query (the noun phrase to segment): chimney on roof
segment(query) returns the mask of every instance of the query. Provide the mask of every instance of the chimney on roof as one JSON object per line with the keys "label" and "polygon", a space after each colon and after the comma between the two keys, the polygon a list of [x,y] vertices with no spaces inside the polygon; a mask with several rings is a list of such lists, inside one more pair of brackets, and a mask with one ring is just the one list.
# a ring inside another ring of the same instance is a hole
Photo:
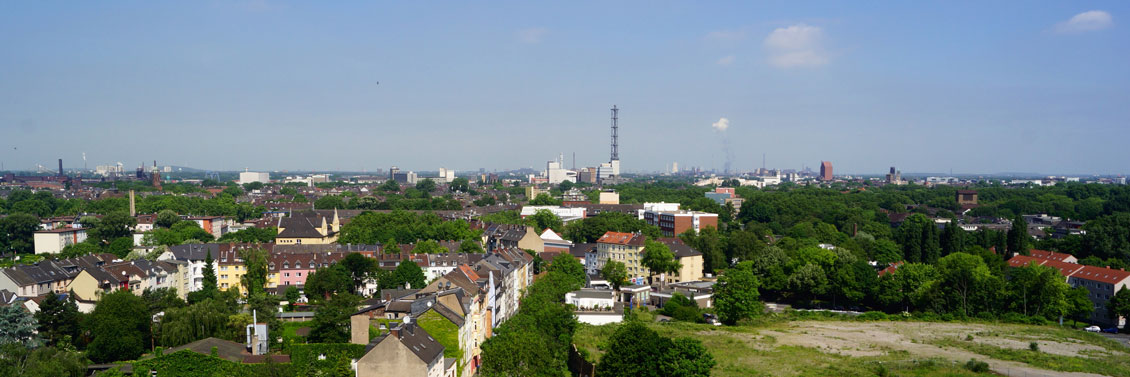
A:
{"label": "chimney on roof", "polygon": [[401,326],[404,326],[400,324],[396,326],[391,328],[390,331],[391,336],[398,339],[400,338],[400,334]]}

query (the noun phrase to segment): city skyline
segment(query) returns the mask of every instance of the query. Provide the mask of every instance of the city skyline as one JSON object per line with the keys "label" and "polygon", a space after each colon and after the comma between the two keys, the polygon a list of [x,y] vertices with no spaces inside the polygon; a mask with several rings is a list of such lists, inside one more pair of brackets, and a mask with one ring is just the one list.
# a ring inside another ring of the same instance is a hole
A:
{"label": "city skyline", "polygon": [[139,160],[216,170],[280,170],[359,171],[400,167],[470,171],[531,167],[539,170],[559,153],[576,154],[578,168],[608,161],[608,107],[620,107],[620,155],[625,171],[659,171],[677,160],[680,166],[723,170],[728,156],[733,170],[750,170],[763,166],[798,169],[828,160],[843,174],[880,174],[893,164],[905,172],[1096,174],[1126,174],[1119,153],[1126,140],[1130,75],[1125,67],[1130,39],[1120,20],[1128,6],[1118,2],[1046,4],[1034,9],[1019,2],[944,4],[797,4],[584,3],[566,8],[518,3],[500,10],[450,2],[441,12],[418,5],[345,4],[335,7],[258,1],[199,4],[5,4],[0,15],[0,37],[9,58],[0,60],[6,84],[0,87],[0,159],[8,170],[49,166],[62,157],[68,168],[79,167],[86,152],[89,167],[121,161],[129,169]]}

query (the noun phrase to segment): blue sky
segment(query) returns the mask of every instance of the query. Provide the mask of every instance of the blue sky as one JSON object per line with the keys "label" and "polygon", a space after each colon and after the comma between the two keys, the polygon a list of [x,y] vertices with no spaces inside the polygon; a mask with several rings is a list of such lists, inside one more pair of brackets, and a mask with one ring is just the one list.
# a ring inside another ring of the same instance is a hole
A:
{"label": "blue sky", "polygon": [[[724,168],[728,156],[735,171],[760,167],[763,152],[770,167],[799,168],[831,159],[839,173],[880,173],[893,164],[905,172],[1130,173],[1125,152],[1130,134],[1130,2],[1065,2],[792,2],[517,2],[297,3],[268,1],[140,2],[4,2],[0,7],[0,159],[8,169],[49,165],[62,156],[67,167],[81,167],[82,151],[93,165],[121,161],[129,168],[144,160],[211,169],[373,170],[395,165],[415,170],[537,167],[561,153],[587,167],[608,159],[608,108],[621,107],[620,154],[624,170],[659,170],[677,161],[680,167]],[[724,132],[711,126],[723,117],[729,122]]]}

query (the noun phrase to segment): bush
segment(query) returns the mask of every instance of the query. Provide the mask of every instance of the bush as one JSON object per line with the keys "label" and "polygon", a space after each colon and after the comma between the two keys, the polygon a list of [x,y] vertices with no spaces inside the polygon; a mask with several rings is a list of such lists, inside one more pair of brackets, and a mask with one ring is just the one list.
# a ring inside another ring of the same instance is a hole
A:
{"label": "bush", "polygon": [[1034,342],[1030,342],[1029,346],[1029,350],[1035,352],[1039,352],[1040,350],[1039,346],[1037,342],[1033,341]]}
{"label": "bush", "polygon": [[884,365],[880,364],[876,372],[877,376],[882,377],[888,377],[890,376],[890,372]]}
{"label": "bush", "polygon": [[966,369],[976,373],[987,373],[989,370],[989,366],[987,362],[979,361],[974,359],[970,359],[965,365]]}
{"label": "bush", "polygon": [[[366,345],[348,344],[295,344],[290,346],[290,352],[294,375],[299,376],[326,375],[339,375],[344,371],[349,370],[352,359],[360,359],[364,354]],[[326,355],[325,360],[319,360],[320,355]]]}
{"label": "bush", "polygon": [[882,312],[878,311],[868,311],[856,317],[861,320],[870,321],[878,321],[889,320],[888,315]]}

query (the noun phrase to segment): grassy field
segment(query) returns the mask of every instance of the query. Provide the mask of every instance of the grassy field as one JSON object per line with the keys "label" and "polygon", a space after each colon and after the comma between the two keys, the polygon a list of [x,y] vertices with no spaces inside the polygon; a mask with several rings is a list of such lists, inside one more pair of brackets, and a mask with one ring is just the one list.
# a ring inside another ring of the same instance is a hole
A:
{"label": "grassy field", "polygon": [[[1100,375],[1129,376],[1130,357],[1126,348],[1101,336],[1074,330],[1037,326],[978,323],[944,323],[816,320],[798,321],[764,319],[757,323],[734,327],[676,322],[664,323],[648,322],[650,327],[667,337],[689,337],[701,340],[716,359],[713,376],[873,376],[887,374],[893,376],[971,376],[977,374],[964,368],[964,364],[971,359],[987,362],[995,373],[1015,375],[1082,376],[1068,372],[1088,372]],[[604,352],[604,346],[617,325],[596,326],[582,325],[575,336],[574,342],[591,361],[597,361]],[[1030,342],[1038,342],[1041,352],[1028,349]]]}

